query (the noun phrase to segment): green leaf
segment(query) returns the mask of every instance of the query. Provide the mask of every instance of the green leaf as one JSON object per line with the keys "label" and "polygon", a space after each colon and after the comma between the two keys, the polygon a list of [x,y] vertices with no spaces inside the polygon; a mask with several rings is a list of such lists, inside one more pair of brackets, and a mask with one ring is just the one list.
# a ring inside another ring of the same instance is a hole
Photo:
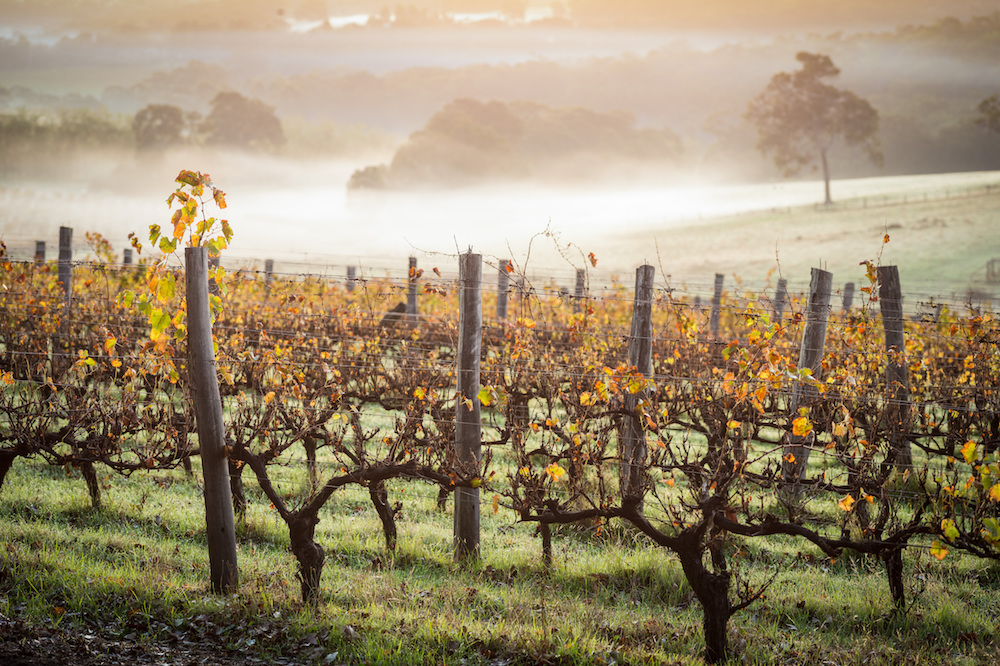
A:
{"label": "green leaf", "polygon": [[177,244],[176,239],[172,239],[165,236],[160,238],[159,248],[163,253],[168,254],[175,252]]}
{"label": "green leaf", "polygon": [[171,324],[171,318],[169,314],[157,309],[154,312],[150,318],[150,324],[153,329],[158,332],[164,331]]}
{"label": "green leaf", "polygon": [[954,523],[954,521],[950,519],[944,519],[941,524],[941,528],[944,535],[949,541],[954,541],[960,534]]}

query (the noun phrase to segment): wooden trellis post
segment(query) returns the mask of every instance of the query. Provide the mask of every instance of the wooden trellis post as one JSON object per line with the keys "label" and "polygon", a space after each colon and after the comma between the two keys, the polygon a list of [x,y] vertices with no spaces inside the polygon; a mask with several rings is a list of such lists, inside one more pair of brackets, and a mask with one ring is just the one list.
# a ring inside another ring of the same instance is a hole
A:
{"label": "wooden trellis post", "polygon": [[[804,331],[800,348],[799,369],[810,368],[813,378],[819,380],[822,375],[822,359],[825,349],[825,343],[832,293],[832,273],[814,267],[811,271],[810,290]],[[790,431],[783,452],[782,472],[785,483],[795,484],[804,478],[814,434],[799,436]],[[789,418],[793,420],[798,417],[798,411],[800,407],[808,406],[820,397],[818,391],[813,387],[797,382],[793,385],[793,390],[789,408]]]}
{"label": "wooden trellis post", "polygon": [[887,353],[886,381],[887,385],[885,419],[889,432],[890,446],[894,452],[896,464],[902,467],[912,467],[912,453],[906,437],[910,419],[909,403],[908,373],[905,361],[905,343],[901,285],[897,266],[879,266],[877,270],[881,316],[885,333],[885,341]]}
{"label": "wooden trellis post", "polygon": [[[479,399],[482,315],[482,255],[469,253],[459,255],[459,305],[460,309],[456,413],[456,454],[459,465],[467,472],[477,471],[481,458],[481,415]],[[480,489],[459,487],[455,489],[454,534],[454,560],[461,562],[478,559],[480,539]]]}
{"label": "wooden trellis post", "polygon": [[[622,445],[621,490],[624,502],[637,501],[641,504],[645,481],[645,461],[647,453],[646,436],[639,410],[640,402],[647,396],[648,388],[626,397],[625,406],[628,413],[622,429]],[[629,363],[648,380],[652,375],[652,309],[655,268],[645,264],[636,270],[636,278],[632,321],[628,347]]]}
{"label": "wooden trellis post", "polygon": [[238,569],[233,506],[225,441],[225,432],[214,350],[207,275],[209,262],[207,247],[186,247],[185,251],[188,330],[188,362],[191,386],[191,394],[194,404],[203,470],[206,514],[206,533],[209,553],[211,586],[214,592],[232,592],[238,588]]}

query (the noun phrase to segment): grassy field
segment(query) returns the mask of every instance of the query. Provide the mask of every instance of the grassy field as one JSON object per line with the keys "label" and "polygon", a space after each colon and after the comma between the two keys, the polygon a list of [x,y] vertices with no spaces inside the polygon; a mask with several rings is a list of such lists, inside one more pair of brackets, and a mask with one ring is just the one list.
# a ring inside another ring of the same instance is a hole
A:
{"label": "grassy field", "polygon": [[[994,239],[1000,214],[1000,187],[993,187],[987,195],[982,188],[970,191],[970,196],[960,196],[957,190],[948,198],[924,200],[919,197],[886,205],[867,204],[864,200],[843,200],[829,207],[815,206],[750,213],[702,220],[664,229],[646,229],[622,235],[607,244],[604,255],[645,258],[651,262],[658,259],[662,272],[684,278],[702,275],[707,282],[715,271],[750,281],[761,281],[773,270],[793,282],[808,284],[810,267],[821,267],[834,273],[834,285],[856,280],[865,273],[858,262],[880,258],[882,265],[898,265],[903,291],[960,299],[970,288],[983,289],[987,262],[1000,257],[1000,248]],[[650,250],[650,236],[656,239],[658,258]],[[890,243],[883,244],[884,234],[890,235]]]}
{"label": "grassy field", "polygon": [[[198,484],[179,471],[107,477],[103,510],[91,509],[83,480],[60,468],[19,460],[7,478],[0,503],[0,662],[11,664],[83,663],[92,664],[142,663],[671,664],[701,664],[701,612],[673,558],[625,529],[612,526],[601,534],[570,528],[554,536],[555,566],[550,574],[541,567],[540,540],[510,512],[492,513],[485,499],[481,566],[463,570],[451,562],[451,514],[436,512],[433,487],[415,483],[390,483],[390,499],[403,501],[398,553],[387,556],[377,518],[365,492],[341,491],[325,508],[317,537],[327,552],[322,604],[316,615],[302,607],[284,525],[248,479],[251,506],[245,525],[239,528],[241,583],[239,594],[221,597],[209,595],[202,498]],[[833,562],[805,543],[777,538],[739,543],[741,570],[753,584],[777,575],[765,599],[734,617],[729,626],[738,664],[995,664],[1000,650],[1000,568],[953,554],[940,563],[925,550],[912,548],[904,556],[910,608],[905,616],[894,615],[881,562],[848,555]],[[291,493],[304,479],[294,465],[286,471],[285,485]]]}

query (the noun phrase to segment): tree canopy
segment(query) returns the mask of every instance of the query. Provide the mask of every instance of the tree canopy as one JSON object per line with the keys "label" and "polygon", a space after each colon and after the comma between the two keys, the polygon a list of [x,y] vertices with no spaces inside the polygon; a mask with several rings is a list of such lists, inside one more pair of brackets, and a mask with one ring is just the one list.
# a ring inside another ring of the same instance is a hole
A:
{"label": "tree canopy", "polygon": [[980,114],[976,121],[980,125],[993,132],[1000,132],[1000,95],[995,94],[983,100],[977,107]]}
{"label": "tree canopy", "polygon": [[806,166],[821,165],[825,184],[825,203],[831,203],[828,152],[838,139],[850,146],[857,146],[864,150],[873,162],[880,165],[883,159],[878,141],[879,115],[870,103],[851,92],[828,85],[825,80],[837,77],[841,72],[827,55],[799,52],[796,56],[802,68],[794,73],[782,72],[774,75],[763,92],[750,102],[746,116],[756,126],[758,134],[757,148],[765,155],[771,155],[776,165],[788,176],[798,173]]}
{"label": "tree canopy", "polygon": [[136,141],[137,147],[141,150],[159,149],[182,142],[185,127],[184,112],[179,107],[163,104],[150,104],[139,111],[133,119],[132,128]]}
{"label": "tree canopy", "polygon": [[205,120],[203,129],[208,143],[213,144],[252,148],[274,148],[284,144],[285,139],[281,124],[273,108],[256,99],[249,99],[239,93],[230,91],[217,94],[211,103],[211,111]]}

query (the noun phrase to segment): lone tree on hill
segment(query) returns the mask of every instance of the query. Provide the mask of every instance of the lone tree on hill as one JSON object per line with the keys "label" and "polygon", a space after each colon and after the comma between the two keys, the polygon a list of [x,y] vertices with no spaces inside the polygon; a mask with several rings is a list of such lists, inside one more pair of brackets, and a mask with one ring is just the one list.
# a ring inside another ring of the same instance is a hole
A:
{"label": "lone tree on hill", "polygon": [[828,151],[839,137],[849,145],[862,147],[875,164],[881,166],[883,159],[877,138],[879,123],[878,113],[868,102],[849,91],[837,89],[823,81],[839,75],[840,71],[826,55],[800,52],[795,56],[803,68],[793,73],[782,72],[774,75],[764,91],[750,102],[746,117],[756,126],[758,133],[758,148],[764,155],[773,154],[774,162],[786,176],[794,175],[818,159],[823,171],[826,204],[831,204]]}
{"label": "lone tree on hill", "polygon": [[211,111],[205,119],[202,129],[209,144],[255,149],[269,149],[279,147],[285,143],[285,139],[280,121],[273,109],[259,100],[247,98],[236,92],[229,91],[218,93],[211,103]]}
{"label": "lone tree on hill", "polygon": [[977,108],[980,114],[976,121],[977,124],[991,131],[1000,132],[1000,95],[995,94],[981,101]]}

